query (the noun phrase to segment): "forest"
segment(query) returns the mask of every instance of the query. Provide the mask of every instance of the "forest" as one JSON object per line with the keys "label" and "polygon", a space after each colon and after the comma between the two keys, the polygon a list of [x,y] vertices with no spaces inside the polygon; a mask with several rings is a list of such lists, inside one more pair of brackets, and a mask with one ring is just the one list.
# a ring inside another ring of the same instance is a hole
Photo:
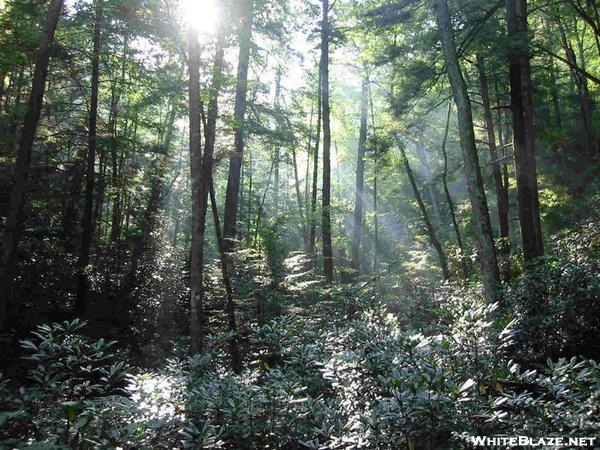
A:
{"label": "forest", "polygon": [[600,448],[600,225],[600,3],[589,0],[0,0],[0,449],[330,449],[423,450],[485,448]]}

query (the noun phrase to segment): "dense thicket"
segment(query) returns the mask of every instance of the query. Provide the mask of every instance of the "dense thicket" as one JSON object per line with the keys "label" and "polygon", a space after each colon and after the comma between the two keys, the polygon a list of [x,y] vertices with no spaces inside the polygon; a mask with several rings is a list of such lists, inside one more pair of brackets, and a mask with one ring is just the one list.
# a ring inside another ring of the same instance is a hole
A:
{"label": "dense thicket", "polygon": [[600,157],[597,104],[600,81],[600,12],[594,1],[486,0],[209,0],[8,0],[0,3],[0,428],[0,446],[20,448],[37,443],[69,448],[177,448],[466,448],[474,435],[593,436],[600,428],[598,355]]}

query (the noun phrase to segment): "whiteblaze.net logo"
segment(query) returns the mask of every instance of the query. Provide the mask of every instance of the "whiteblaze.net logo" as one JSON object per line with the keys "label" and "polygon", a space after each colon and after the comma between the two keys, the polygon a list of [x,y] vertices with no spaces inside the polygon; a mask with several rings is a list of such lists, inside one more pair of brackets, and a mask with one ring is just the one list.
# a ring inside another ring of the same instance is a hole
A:
{"label": "whiteblaze.net logo", "polygon": [[551,448],[584,447],[593,447],[597,437],[540,437],[518,436],[472,436],[468,439],[474,447],[540,447]]}

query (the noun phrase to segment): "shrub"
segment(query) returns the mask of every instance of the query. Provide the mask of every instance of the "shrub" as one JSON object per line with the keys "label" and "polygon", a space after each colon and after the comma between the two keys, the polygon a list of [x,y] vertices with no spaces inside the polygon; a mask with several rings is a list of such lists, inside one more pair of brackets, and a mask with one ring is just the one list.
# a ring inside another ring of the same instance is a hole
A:
{"label": "shrub", "polygon": [[86,322],[74,321],[39,326],[32,339],[22,341],[23,348],[31,353],[27,358],[34,364],[27,375],[32,385],[27,388],[23,387],[15,394],[7,390],[4,405],[6,411],[3,415],[6,428],[4,445],[16,446],[20,443],[42,442],[52,445],[82,448],[89,448],[114,442],[115,434],[114,430],[119,421],[121,409],[125,402],[124,389],[126,383],[127,365],[118,361],[113,350],[114,343],[102,340],[94,341],[80,334]]}
{"label": "shrub", "polygon": [[549,357],[553,359],[579,355],[595,358],[600,357],[600,347],[598,337],[600,333],[600,323],[597,319],[600,315],[600,222],[591,222],[582,226],[580,230],[567,232],[553,239],[553,248],[545,259],[541,260],[537,266],[523,273],[506,291],[507,306],[519,317],[522,332],[519,347],[519,358],[526,361],[540,362]]}

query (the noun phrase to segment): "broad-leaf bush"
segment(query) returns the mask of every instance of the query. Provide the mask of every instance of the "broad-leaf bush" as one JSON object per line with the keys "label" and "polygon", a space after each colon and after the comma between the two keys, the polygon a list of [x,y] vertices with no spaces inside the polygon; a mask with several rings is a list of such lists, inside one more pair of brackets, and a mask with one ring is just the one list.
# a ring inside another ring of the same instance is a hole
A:
{"label": "broad-leaf bush", "polygon": [[566,232],[553,238],[553,249],[545,259],[541,260],[537,266],[523,273],[519,278],[507,291],[507,307],[516,313],[520,320],[522,330],[520,342],[519,357],[531,361],[545,360],[548,356],[555,358],[581,355],[597,359],[600,355],[600,322],[598,318],[600,314],[600,221],[586,223],[579,229]]}
{"label": "broad-leaf bush", "polygon": [[[167,361],[161,369],[126,375],[127,367],[119,361],[111,343],[81,336],[82,321],[41,326],[31,340],[22,341],[31,362],[30,385],[19,390],[0,377],[2,444],[18,448],[37,443],[74,448],[116,448],[330,449],[469,448],[470,436],[511,435],[542,436],[596,436],[600,430],[600,368],[594,360],[584,357],[597,345],[588,332],[598,329],[593,316],[598,306],[598,266],[600,229],[596,223],[557,238],[553,252],[503,290],[503,301],[498,304],[486,304],[480,284],[443,284],[437,290],[413,289],[394,299],[394,287],[381,295],[370,283],[336,288],[314,286],[310,296],[294,295],[300,303],[321,295],[321,302],[300,307],[296,313],[245,325],[245,370],[240,374],[231,373],[227,346],[233,335],[228,332],[207,336],[203,353],[186,358],[187,341],[175,341],[172,353],[178,357]],[[543,360],[539,357],[545,345],[557,357]],[[420,301],[403,302],[412,291]],[[298,285],[294,279],[286,278],[282,285]]]}

